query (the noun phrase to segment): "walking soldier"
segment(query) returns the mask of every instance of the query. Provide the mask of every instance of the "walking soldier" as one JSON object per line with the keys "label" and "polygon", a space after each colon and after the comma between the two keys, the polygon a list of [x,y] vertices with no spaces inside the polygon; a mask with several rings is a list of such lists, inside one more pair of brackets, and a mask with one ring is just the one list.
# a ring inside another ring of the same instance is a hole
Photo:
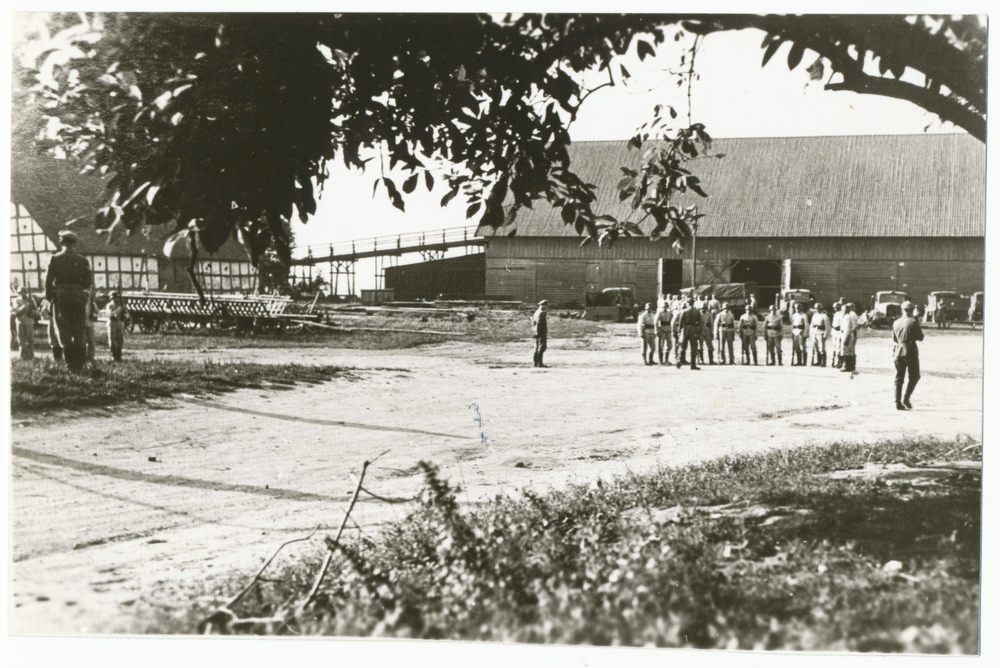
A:
{"label": "walking soldier", "polygon": [[[917,342],[922,341],[924,337],[918,320],[913,317],[914,306],[912,302],[907,301],[902,304],[903,315],[893,323],[894,363],[896,371],[895,380],[895,402],[897,410],[913,409],[910,398],[920,377],[918,350]],[[908,372],[909,376],[904,396],[902,387]]]}
{"label": "walking soldier", "polygon": [[52,256],[46,275],[45,286],[46,297],[53,305],[53,319],[58,340],[63,351],[68,368],[74,372],[82,369],[86,360],[86,349],[85,332],[87,317],[87,297],[86,290],[92,286],[92,272],[88,261],[75,251],[77,239],[75,233],[63,230],[59,235],[62,248],[60,252]]}

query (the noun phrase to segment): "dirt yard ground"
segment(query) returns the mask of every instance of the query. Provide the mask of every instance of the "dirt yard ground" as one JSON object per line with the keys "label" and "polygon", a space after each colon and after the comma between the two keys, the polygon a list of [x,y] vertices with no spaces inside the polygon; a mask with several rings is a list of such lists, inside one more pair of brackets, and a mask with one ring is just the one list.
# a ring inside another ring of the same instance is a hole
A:
{"label": "dirt yard ground", "polygon": [[[826,368],[798,367],[783,366],[706,366],[700,371],[642,365],[632,325],[610,326],[598,337],[552,340],[545,370],[531,367],[531,342],[484,345],[454,342],[412,349],[371,352],[328,348],[140,351],[132,354],[152,357],[336,364],[355,368],[352,377],[287,391],[242,391],[212,399],[181,397],[152,405],[16,420],[11,426],[12,589],[9,631],[15,635],[135,632],[135,613],[144,607],[183,608],[191,584],[217,581],[237,571],[249,578],[282,541],[306,535],[318,525],[337,528],[362,461],[388,451],[369,472],[364,487],[382,496],[409,497],[421,487],[417,461],[430,460],[463,489],[462,500],[470,503],[527,488],[539,490],[741,452],[843,441],[874,443],[894,437],[982,438],[982,332],[929,330],[921,351],[923,374],[912,411],[897,412],[892,403],[891,340],[884,331],[859,341],[857,376]],[[409,504],[390,504],[369,498],[359,503],[353,517],[365,532],[406,513]]]}

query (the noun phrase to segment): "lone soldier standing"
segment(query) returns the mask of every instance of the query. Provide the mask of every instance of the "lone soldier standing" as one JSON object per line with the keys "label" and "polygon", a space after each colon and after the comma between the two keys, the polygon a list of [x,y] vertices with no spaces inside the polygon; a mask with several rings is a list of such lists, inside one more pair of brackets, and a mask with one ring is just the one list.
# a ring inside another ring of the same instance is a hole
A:
{"label": "lone soldier standing", "polygon": [[742,364],[746,365],[750,363],[751,352],[754,366],[758,364],[756,342],[758,321],[756,316],[752,307],[748,306],[747,310],[741,317],[739,321],[739,327],[741,342],[741,358]]}
{"label": "lone soldier standing", "polygon": [[719,349],[720,364],[725,364],[727,359],[726,354],[728,348],[728,358],[730,366],[735,364],[734,351],[735,319],[733,315],[729,304],[725,304],[722,310],[716,318],[714,325],[716,337],[718,341]]}
{"label": "lone soldier standing", "polygon": [[797,366],[806,366],[806,342],[808,326],[808,316],[803,312],[801,303],[794,304],[794,310],[790,318],[793,348],[793,360],[792,365]]}
{"label": "lone soldier standing", "polygon": [[534,357],[534,367],[547,368],[543,361],[543,355],[547,348],[547,317],[548,301],[543,299],[539,303],[538,308],[533,315],[532,320],[533,333],[536,343]]}
{"label": "lone soldier standing", "polygon": [[[913,317],[914,307],[912,302],[907,301],[902,304],[903,315],[893,323],[894,363],[896,371],[895,380],[895,404],[897,410],[913,409],[910,398],[920,377],[918,349],[917,342],[922,341],[924,337],[918,320]],[[903,384],[908,372],[909,376],[904,396],[903,392]]]}
{"label": "lone soldier standing", "polygon": [[656,352],[657,337],[656,332],[656,322],[657,318],[654,314],[652,303],[646,303],[644,310],[637,319],[637,332],[641,340],[643,362],[647,365],[653,365]]}
{"label": "lone soldier standing", "polygon": [[669,363],[669,355],[672,348],[672,329],[671,327],[672,315],[668,307],[668,303],[664,301],[657,310],[655,317],[655,329],[659,362],[662,365]]}
{"label": "lone soldier standing", "polygon": [[124,301],[120,292],[116,290],[111,293],[112,301],[107,305],[108,319],[108,338],[113,360],[117,362],[121,361],[124,342],[126,322],[128,318],[128,314]]}
{"label": "lone soldier standing", "polygon": [[[699,370],[696,361],[698,353],[698,342],[701,335],[702,327],[702,315],[694,306],[694,299],[689,299],[687,303],[687,308],[682,312],[678,323],[682,333],[681,350],[689,352],[691,356],[690,361],[690,370]],[[681,368],[682,362],[678,357],[677,368]]]}
{"label": "lone soldier standing", "polygon": [[811,319],[810,328],[811,346],[813,358],[812,366],[826,366],[827,357],[826,348],[826,340],[830,335],[831,327],[829,319],[824,310],[822,304],[816,304],[816,312]]}
{"label": "lone soldier standing", "polygon": [[18,291],[18,296],[13,302],[12,315],[16,318],[17,338],[20,349],[20,358],[27,361],[34,359],[34,328],[38,310],[33,298],[27,286],[21,286]]}
{"label": "lone soldier standing", "polygon": [[87,290],[92,284],[92,272],[88,261],[76,252],[75,247],[78,238],[72,231],[62,231],[59,235],[62,250],[51,258],[46,274],[45,287],[46,298],[53,304],[52,317],[55,322],[57,338],[62,349],[68,368],[72,371],[81,371],[86,360],[86,346],[85,333],[87,322]]}
{"label": "lone soldier standing", "polygon": [[781,343],[783,335],[783,326],[782,317],[777,313],[777,309],[775,305],[769,306],[769,314],[765,316],[764,323],[766,335],[766,343],[767,365],[783,365]]}

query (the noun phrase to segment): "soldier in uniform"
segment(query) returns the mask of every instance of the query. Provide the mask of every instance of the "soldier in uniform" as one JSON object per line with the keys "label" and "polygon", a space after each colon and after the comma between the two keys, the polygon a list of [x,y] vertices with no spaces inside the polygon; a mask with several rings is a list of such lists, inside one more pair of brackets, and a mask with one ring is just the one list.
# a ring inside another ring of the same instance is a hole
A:
{"label": "soldier in uniform", "polygon": [[17,333],[17,340],[20,350],[20,358],[27,361],[34,359],[34,329],[38,310],[33,297],[26,286],[21,286],[12,306],[12,316],[16,319]]}
{"label": "soldier in uniform", "polygon": [[701,363],[705,364],[705,351],[707,351],[709,365],[714,365],[714,352],[713,329],[714,320],[711,316],[707,304],[700,309],[702,316],[702,327],[700,341],[700,353],[699,358]]}
{"label": "soldier in uniform", "polygon": [[777,313],[777,309],[775,305],[770,305],[768,314],[764,320],[764,326],[766,338],[766,345],[767,365],[783,365],[781,345],[783,335],[783,324],[782,317]]}
{"label": "soldier in uniform", "polygon": [[669,364],[669,355],[672,348],[672,315],[668,307],[668,302],[664,301],[655,314],[655,329],[659,361],[660,365]]}
{"label": "soldier in uniform", "polygon": [[[895,386],[895,404],[897,410],[913,409],[910,398],[920,378],[919,360],[917,343],[924,338],[918,319],[914,318],[914,306],[912,302],[906,301],[901,306],[903,315],[893,323],[892,327],[894,344]],[[902,387],[908,372],[909,376],[904,396]]]}
{"label": "soldier in uniform", "polygon": [[827,339],[830,335],[831,327],[829,319],[825,312],[822,304],[816,303],[815,312],[810,322],[810,335],[812,354],[812,366],[826,366],[827,357],[826,348],[826,343]]}
{"label": "soldier in uniform", "polygon": [[[125,330],[128,314],[122,294],[116,290],[111,293],[111,302],[107,305],[108,323],[108,338],[113,360],[117,362],[121,361],[125,335]],[[536,365],[540,365],[540,360]]]}
{"label": "soldier in uniform", "polygon": [[733,315],[729,304],[725,304],[716,319],[714,324],[715,334],[718,341],[720,362],[722,364],[726,363],[728,349],[729,365],[735,364],[734,353],[735,319]]}
{"label": "soldier in uniform", "polygon": [[710,299],[707,304],[709,315],[711,319],[712,324],[722,309],[722,305],[719,301],[714,293],[710,295]]}
{"label": "soldier in uniform", "polygon": [[96,322],[98,321],[99,313],[97,306],[93,298],[93,291],[87,290],[87,316],[85,333],[86,345],[86,361],[93,362],[95,358],[95,334]]}
{"label": "soldier in uniform", "polygon": [[793,349],[793,366],[806,366],[806,339],[808,335],[808,316],[803,312],[802,303],[795,303],[790,319]]}
{"label": "soldier in uniform", "polygon": [[533,315],[532,320],[533,336],[536,342],[534,357],[534,367],[547,368],[543,361],[543,355],[547,348],[547,317],[548,301],[543,299],[539,303],[538,308]]}
{"label": "soldier in uniform", "polygon": [[757,337],[758,321],[754,310],[748,305],[746,312],[742,315],[739,321],[739,328],[741,343],[741,352],[742,364],[746,365],[750,363],[752,353],[753,364],[758,365],[756,342]]}
{"label": "soldier in uniform", "polygon": [[647,365],[651,365],[655,364],[656,345],[656,318],[653,309],[653,303],[646,303],[644,310],[637,319],[637,332],[641,340],[643,362]]}
{"label": "soldier in uniform", "polygon": [[[682,352],[689,352],[691,356],[690,370],[700,370],[696,364],[698,341],[701,335],[702,327],[702,315],[694,306],[694,299],[688,299],[687,307],[681,314],[678,323],[682,333],[681,348]],[[677,368],[682,367],[682,362],[679,357],[677,364]]]}
{"label": "soldier in uniform", "polygon": [[842,342],[841,344],[842,372],[852,372],[856,371],[856,343],[858,331],[860,324],[857,316],[854,312],[854,304],[849,303],[844,305],[840,322]]}
{"label": "soldier in uniform", "polygon": [[59,235],[62,250],[52,256],[46,273],[45,288],[46,297],[51,302],[56,335],[70,371],[81,371],[86,361],[86,346],[85,333],[87,318],[87,291],[92,285],[92,272],[88,261],[75,251],[77,237],[72,231],[62,231]]}
{"label": "soldier in uniform", "polygon": [[841,323],[844,301],[841,299],[833,304],[832,311],[832,320],[831,343],[833,354],[832,368],[840,368],[843,364],[841,347],[843,338],[841,331]]}
{"label": "soldier in uniform", "polygon": [[683,301],[678,299],[675,303],[672,313],[671,324],[671,329],[674,340],[674,346],[675,358],[679,364],[686,364],[686,355],[684,347],[682,346],[683,336],[683,331],[680,324],[681,315],[684,313]]}

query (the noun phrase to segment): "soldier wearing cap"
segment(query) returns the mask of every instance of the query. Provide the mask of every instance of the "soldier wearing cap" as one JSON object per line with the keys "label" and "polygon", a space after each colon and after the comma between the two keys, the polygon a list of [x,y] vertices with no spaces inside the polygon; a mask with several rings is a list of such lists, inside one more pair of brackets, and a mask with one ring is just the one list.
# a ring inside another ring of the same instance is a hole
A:
{"label": "soldier wearing cap", "polygon": [[790,323],[792,336],[793,352],[792,366],[806,366],[806,340],[808,336],[808,328],[809,318],[803,311],[802,303],[794,303],[793,312],[790,317]]}
{"label": "soldier wearing cap", "polygon": [[766,347],[767,365],[783,365],[781,343],[783,336],[783,323],[782,318],[777,312],[776,306],[772,304],[769,308],[769,313],[764,319],[764,326],[766,337]]}
{"label": "soldier wearing cap", "polygon": [[77,253],[75,249],[77,238],[73,232],[63,230],[59,235],[62,250],[52,256],[46,273],[45,288],[46,298],[51,302],[57,338],[61,347],[69,369],[73,371],[82,370],[86,360],[87,291],[93,284],[91,268],[87,260]]}
{"label": "soldier wearing cap", "polygon": [[[894,344],[895,388],[895,404],[897,410],[913,409],[910,399],[920,377],[918,348],[917,343],[924,338],[918,319],[914,318],[914,304],[906,300],[901,306],[903,315],[893,323],[892,327]],[[904,395],[903,386],[907,373],[909,376]]]}
{"label": "soldier wearing cap", "polygon": [[109,345],[114,362],[121,361],[125,335],[125,329],[129,318],[124,299],[118,290],[111,292],[111,302],[107,305]]}
{"label": "soldier wearing cap", "polygon": [[534,357],[534,367],[547,368],[543,361],[543,355],[547,348],[547,319],[548,301],[543,299],[539,303],[538,308],[533,315],[532,320],[533,336],[536,342]]}
{"label": "soldier wearing cap", "polygon": [[641,340],[643,362],[647,365],[651,365],[655,364],[656,347],[657,342],[656,329],[656,317],[654,313],[652,303],[646,303],[644,310],[637,319],[637,332]]}
{"label": "soldier wearing cap", "polygon": [[841,368],[843,363],[841,346],[843,339],[841,329],[841,324],[844,302],[842,298],[833,304],[831,316],[832,320],[831,343],[833,358],[831,365],[832,368]]}
{"label": "soldier wearing cap", "polygon": [[758,326],[758,321],[754,310],[749,304],[746,311],[741,317],[738,324],[741,342],[741,360],[744,365],[749,364],[752,356],[754,366],[758,364],[756,343]]}
{"label": "soldier wearing cap", "polygon": [[99,317],[99,311],[94,299],[93,290],[87,290],[87,303],[86,312],[87,316],[85,328],[86,352],[86,361],[93,362],[95,358],[95,333],[96,323]]}
{"label": "soldier wearing cap", "polygon": [[672,340],[673,336],[671,323],[672,319],[672,314],[669,308],[669,304],[665,299],[659,306],[655,315],[655,329],[659,362],[662,365],[669,363],[669,355],[672,348]]}
{"label": "soldier wearing cap", "polygon": [[822,304],[817,303],[815,307],[815,311],[810,322],[810,335],[812,354],[812,366],[826,366],[827,359],[826,346],[826,342],[830,335],[831,329],[830,321],[824,310]]}
{"label": "soldier wearing cap", "polygon": [[718,341],[719,350],[720,364],[725,364],[727,358],[726,354],[728,349],[728,363],[731,365],[735,364],[734,353],[735,319],[729,304],[724,304],[714,323],[715,336]]}
{"label": "soldier wearing cap", "polygon": [[[699,370],[696,361],[698,353],[698,341],[701,335],[702,327],[702,314],[695,308],[693,299],[688,299],[687,308],[681,313],[678,323],[682,335],[681,344],[682,355],[686,352],[690,352],[690,370]],[[681,368],[683,362],[679,356],[676,368]]]}
{"label": "soldier wearing cap", "polygon": [[707,350],[709,364],[714,366],[714,353],[713,328],[714,320],[711,315],[707,304],[705,304],[699,309],[702,316],[702,323],[701,334],[699,344],[699,360],[703,365],[705,362],[705,351]]}
{"label": "soldier wearing cap", "polygon": [[34,299],[26,285],[18,289],[18,294],[12,305],[12,316],[16,319],[17,339],[20,350],[20,358],[27,361],[34,359],[34,334],[35,322],[38,312]]}
{"label": "soldier wearing cap", "polygon": [[842,367],[841,372],[856,372],[856,344],[858,331],[860,324],[858,316],[854,313],[855,305],[852,303],[843,304],[843,310],[840,321],[841,343],[841,350],[840,355]]}

